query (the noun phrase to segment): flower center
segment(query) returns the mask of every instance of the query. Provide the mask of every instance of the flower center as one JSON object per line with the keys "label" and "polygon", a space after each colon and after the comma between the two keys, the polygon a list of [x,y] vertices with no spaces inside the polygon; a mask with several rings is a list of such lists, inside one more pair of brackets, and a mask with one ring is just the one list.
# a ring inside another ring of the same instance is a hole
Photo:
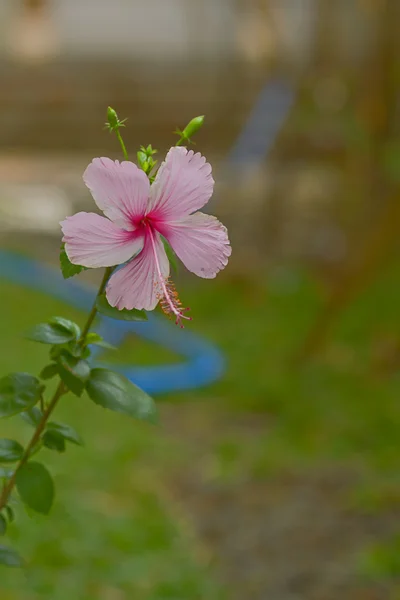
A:
{"label": "flower center", "polygon": [[170,278],[163,277],[158,257],[154,236],[154,232],[149,222],[147,222],[147,233],[150,238],[155,261],[158,278],[161,289],[159,296],[160,305],[164,313],[169,316],[174,315],[176,324],[183,328],[182,319],[191,320],[191,318],[183,314],[185,312],[191,309],[187,308],[183,308],[174,285]]}

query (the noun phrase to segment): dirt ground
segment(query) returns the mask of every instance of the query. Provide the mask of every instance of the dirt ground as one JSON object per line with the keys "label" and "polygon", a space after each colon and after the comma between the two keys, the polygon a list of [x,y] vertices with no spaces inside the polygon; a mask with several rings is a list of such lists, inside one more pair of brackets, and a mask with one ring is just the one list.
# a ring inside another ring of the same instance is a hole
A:
{"label": "dirt ground", "polygon": [[168,434],[184,446],[186,467],[177,472],[167,484],[173,498],[196,538],[203,558],[212,562],[221,580],[226,584],[230,598],[260,600],[378,600],[399,597],[400,589],[396,584],[384,585],[361,581],[357,575],[360,553],[370,544],[384,540],[393,533],[398,524],[399,510],[393,510],[371,514],[352,507],[349,497],[361,474],[355,469],[342,464],[324,466],[289,472],[273,473],[269,476],[249,475],[242,471],[238,477],[221,478],[216,471],[213,451],[220,438],[221,428],[243,448],[257,437],[268,435],[268,423],[265,417],[225,414],[218,412],[211,414],[209,407],[178,406],[165,407],[163,422]]}

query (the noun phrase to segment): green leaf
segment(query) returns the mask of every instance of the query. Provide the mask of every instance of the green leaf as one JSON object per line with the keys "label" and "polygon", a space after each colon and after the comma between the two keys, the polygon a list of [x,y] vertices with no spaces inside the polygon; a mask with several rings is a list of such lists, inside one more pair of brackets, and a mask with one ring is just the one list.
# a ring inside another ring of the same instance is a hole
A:
{"label": "green leaf", "polygon": [[39,376],[41,379],[46,380],[50,379],[57,375],[58,375],[58,366],[55,362],[45,366],[40,373]]}
{"label": "green leaf", "polygon": [[10,479],[13,473],[14,472],[10,469],[0,467],[0,479]]}
{"label": "green leaf", "polygon": [[77,324],[70,320],[66,319],[62,317],[51,317],[48,322],[52,325],[57,326],[69,332],[74,335],[74,339],[79,339],[81,334],[81,329]]}
{"label": "green leaf", "polygon": [[84,445],[83,441],[81,437],[75,429],[68,425],[62,423],[54,422],[48,422],[46,430],[56,432],[61,435],[64,439],[77,445],[83,446]]}
{"label": "green leaf", "polygon": [[15,567],[19,568],[24,566],[24,562],[20,555],[12,549],[6,546],[0,546],[0,565],[11,567]]}
{"label": "green leaf", "polygon": [[71,355],[76,358],[81,358],[84,348],[77,342],[70,342],[65,348],[67,352]]}
{"label": "green leaf", "polygon": [[175,272],[178,272],[178,264],[177,257],[174,251],[169,243],[165,237],[161,235],[161,239],[163,243],[166,254],[172,268]]}
{"label": "green leaf", "polygon": [[5,534],[7,530],[7,522],[4,516],[0,514],[0,536],[5,535]]}
{"label": "green leaf", "polygon": [[104,348],[109,349],[115,350],[117,348],[107,342],[98,334],[94,332],[91,332],[87,334],[85,342],[88,345],[96,345]]}
{"label": "green leaf", "polygon": [[61,354],[59,361],[59,376],[71,392],[80,397],[84,389],[85,383],[88,379],[90,375],[90,365],[85,359],[75,358],[66,352]]}
{"label": "green leaf", "polygon": [[48,514],[51,508],[54,498],[54,484],[51,476],[47,470],[42,464],[35,462],[29,462],[18,470],[16,477],[16,486],[21,499],[28,507],[37,512],[43,514]]}
{"label": "green leaf", "polygon": [[110,306],[104,293],[97,298],[96,303],[96,307],[99,313],[103,315],[117,320],[134,321],[147,321],[148,319],[147,315],[145,311],[136,309],[128,310],[127,309],[119,310],[117,308]]}
{"label": "green leaf", "polygon": [[42,411],[37,407],[32,407],[32,408],[20,414],[21,418],[27,423],[33,427],[36,428],[38,425],[43,415]]}
{"label": "green leaf", "polygon": [[61,349],[59,355],[63,353],[64,350],[71,355],[76,358],[87,358],[91,355],[90,349],[86,347],[78,342],[70,342],[70,343],[65,346],[65,347]]}
{"label": "green leaf", "polygon": [[8,505],[4,508],[9,523],[12,523],[15,519],[15,517],[13,509]]}
{"label": "green leaf", "polygon": [[86,389],[89,396],[95,403],[114,411],[123,413],[135,418],[152,422],[155,422],[156,412],[155,403],[151,397],[123,376],[107,369],[97,368],[91,370],[90,378],[86,385]]}
{"label": "green leaf", "polygon": [[21,444],[14,440],[8,439],[0,439],[0,462],[6,463],[11,462],[15,462],[21,459],[24,449]]}
{"label": "green leaf", "polygon": [[7,417],[19,413],[32,407],[40,398],[42,387],[38,379],[30,374],[24,373],[12,373],[0,379],[0,417]]}
{"label": "green leaf", "polygon": [[54,345],[62,344],[76,339],[76,333],[73,331],[58,324],[48,322],[50,323],[41,323],[34,327],[27,335],[28,339],[41,343]]}
{"label": "green leaf", "polygon": [[78,274],[87,269],[86,267],[81,266],[71,263],[66,253],[64,244],[62,244],[60,252],[60,266],[62,274],[64,279],[69,278],[77,274]]}
{"label": "green leaf", "polygon": [[61,453],[65,451],[66,446],[64,437],[56,431],[46,430],[42,437],[44,446],[52,450],[56,450],[56,451]]}

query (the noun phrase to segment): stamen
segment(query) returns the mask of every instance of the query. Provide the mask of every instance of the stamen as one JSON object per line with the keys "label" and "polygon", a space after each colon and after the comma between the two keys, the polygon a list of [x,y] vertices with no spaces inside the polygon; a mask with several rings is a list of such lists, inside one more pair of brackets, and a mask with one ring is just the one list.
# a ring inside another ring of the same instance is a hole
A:
{"label": "stamen", "polygon": [[150,226],[148,226],[148,234],[150,237],[155,260],[158,277],[158,281],[155,283],[158,289],[157,294],[162,309],[165,314],[170,317],[175,316],[175,325],[180,325],[181,329],[185,327],[180,320],[184,319],[189,321],[193,319],[183,314],[183,313],[191,309],[188,308],[183,308],[175,287],[170,278],[165,279],[162,275],[155,244],[154,234]]}

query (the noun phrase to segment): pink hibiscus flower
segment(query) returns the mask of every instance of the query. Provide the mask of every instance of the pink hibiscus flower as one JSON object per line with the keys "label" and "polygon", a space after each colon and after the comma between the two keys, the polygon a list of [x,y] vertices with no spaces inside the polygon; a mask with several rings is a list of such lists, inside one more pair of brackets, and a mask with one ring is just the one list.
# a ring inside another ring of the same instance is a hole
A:
{"label": "pink hibiscus flower", "polygon": [[231,251],[226,228],[214,217],[195,211],[205,205],[212,196],[214,184],[210,166],[201,155],[182,147],[173,147],[169,151],[151,187],[147,175],[133,163],[114,161],[108,158],[95,158],[87,168],[83,177],[97,205],[106,217],[93,213],[80,212],[61,222],[66,252],[71,263],[91,268],[116,266],[129,261],[126,265],[114,272],[107,283],[106,292],[108,302],[119,309],[138,309],[153,310],[159,302],[166,313],[174,316],[177,324],[187,318],[169,276],[170,266],[160,234],[166,238],[178,257],[190,271],[203,278],[213,278],[227,264]]}

